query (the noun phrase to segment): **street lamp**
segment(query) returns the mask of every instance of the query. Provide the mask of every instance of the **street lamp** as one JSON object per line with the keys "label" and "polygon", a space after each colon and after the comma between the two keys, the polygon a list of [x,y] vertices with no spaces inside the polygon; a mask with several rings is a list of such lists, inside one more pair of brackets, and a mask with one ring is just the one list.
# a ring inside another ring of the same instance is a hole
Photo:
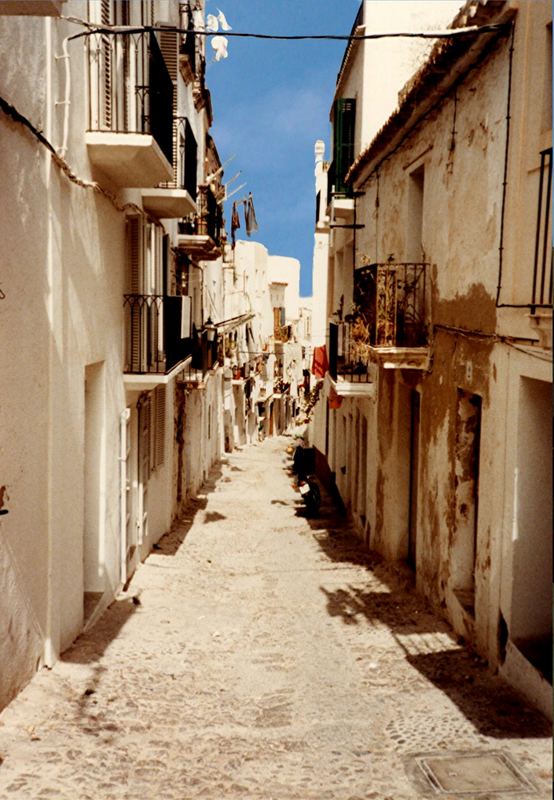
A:
{"label": "street lamp", "polygon": [[207,335],[207,342],[213,342],[215,338],[216,332],[216,326],[212,320],[209,316],[204,325],[204,329]]}

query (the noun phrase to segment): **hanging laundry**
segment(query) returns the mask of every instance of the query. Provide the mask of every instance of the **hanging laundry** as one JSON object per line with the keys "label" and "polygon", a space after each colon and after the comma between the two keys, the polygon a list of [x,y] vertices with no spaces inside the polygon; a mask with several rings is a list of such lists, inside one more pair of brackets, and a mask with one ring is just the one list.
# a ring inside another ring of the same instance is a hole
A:
{"label": "hanging laundry", "polygon": [[210,43],[215,52],[215,61],[217,62],[228,57],[228,53],[227,49],[228,45],[228,38],[218,35],[213,37]]}
{"label": "hanging laundry", "polygon": [[206,30],[210,32],[217,32],[219,29],[219,22],[216,16],[212,14],[208,14],[206,18]]}
{"label": "hanging laundry", "polygon": [[312,373],[315,377],[324,378],[329,368],[329,363],[325,344],[319,347],[315,347],[313,352]]}
{"label": "hanging laundry", "polygon": [[329,407],[332,409],[337,409],[341,407],[342,403],[342,398],[338,394],[335,389],[331,386],[329,393]]}
{"label": "hanging laundry", "polygon": [[233,29],[232,28],[228,23],[224,14],[219,8],[218,10],[217,8],[218,12],[217,18],[220,24],[221,30],[225,31],[229,31]]}
{"label": "hanging laundry", "polygon": [[241,227],[240,218],[237,207],[237,202],[234,202],[232,208],[231,227],[232,247],[234,248],[236,243],[235,238],[235,231]]}
{"label": "hanging laundry", "polygon": [[254,208],[252,193],[250,192],[248,197],[245,201],[245,224],[247,235],[250,237],[252,233],[258,230],[258,225]]}

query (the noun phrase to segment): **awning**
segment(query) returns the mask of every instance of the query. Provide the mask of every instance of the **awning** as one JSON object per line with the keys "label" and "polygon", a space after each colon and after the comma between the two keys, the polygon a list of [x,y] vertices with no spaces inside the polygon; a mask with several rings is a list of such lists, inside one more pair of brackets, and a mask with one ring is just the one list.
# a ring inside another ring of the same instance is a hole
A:
{"label": "awning", "polygon": [[250,313],[244,314],[230,319],[215,323],[217,329],[219,333],[225,333],[234,330],[254,318],[256,314],[252,312]]}

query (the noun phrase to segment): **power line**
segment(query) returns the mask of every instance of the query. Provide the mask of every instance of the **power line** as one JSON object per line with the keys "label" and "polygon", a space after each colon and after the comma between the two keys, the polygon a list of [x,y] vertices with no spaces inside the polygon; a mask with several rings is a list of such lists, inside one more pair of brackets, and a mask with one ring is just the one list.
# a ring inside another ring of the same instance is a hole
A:
{"label": "power line", "polygon": [[376,40],[386,38],[406,38],[445,39],[489,33],[504,29],[508,23],[493,23],[488,25],[432,31],[420,31],[380,32],[344,35],[336,34],[271,34],[229,31],[222,32],[208,31],[204,29],[193,29],[176,26],[137,26],[133,27],[125,26],[93,26],[86,21],[70,17],[61,17],[67,21],[87,26],[87,30],[68,37],[69,41],[98,34],[109,35],[132,35],[147,32],[172,32],[185,35],[190,34],[206,37],[218,36],[275,41],[353,41]]}

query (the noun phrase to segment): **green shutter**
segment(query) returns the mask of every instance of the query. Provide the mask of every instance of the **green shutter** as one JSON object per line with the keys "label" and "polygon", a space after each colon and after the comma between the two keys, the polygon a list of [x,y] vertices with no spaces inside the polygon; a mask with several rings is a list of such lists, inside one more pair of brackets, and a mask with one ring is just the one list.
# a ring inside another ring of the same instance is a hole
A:
{"label": "green shutter", "polygon": [[355,128],[356,100],[352,98],[341,98],[336,100],[334,111],[334,144],[335,192],[340,193],[348,193],[348,188],[345,184],[344,179],[354,159],[354,144]]}

